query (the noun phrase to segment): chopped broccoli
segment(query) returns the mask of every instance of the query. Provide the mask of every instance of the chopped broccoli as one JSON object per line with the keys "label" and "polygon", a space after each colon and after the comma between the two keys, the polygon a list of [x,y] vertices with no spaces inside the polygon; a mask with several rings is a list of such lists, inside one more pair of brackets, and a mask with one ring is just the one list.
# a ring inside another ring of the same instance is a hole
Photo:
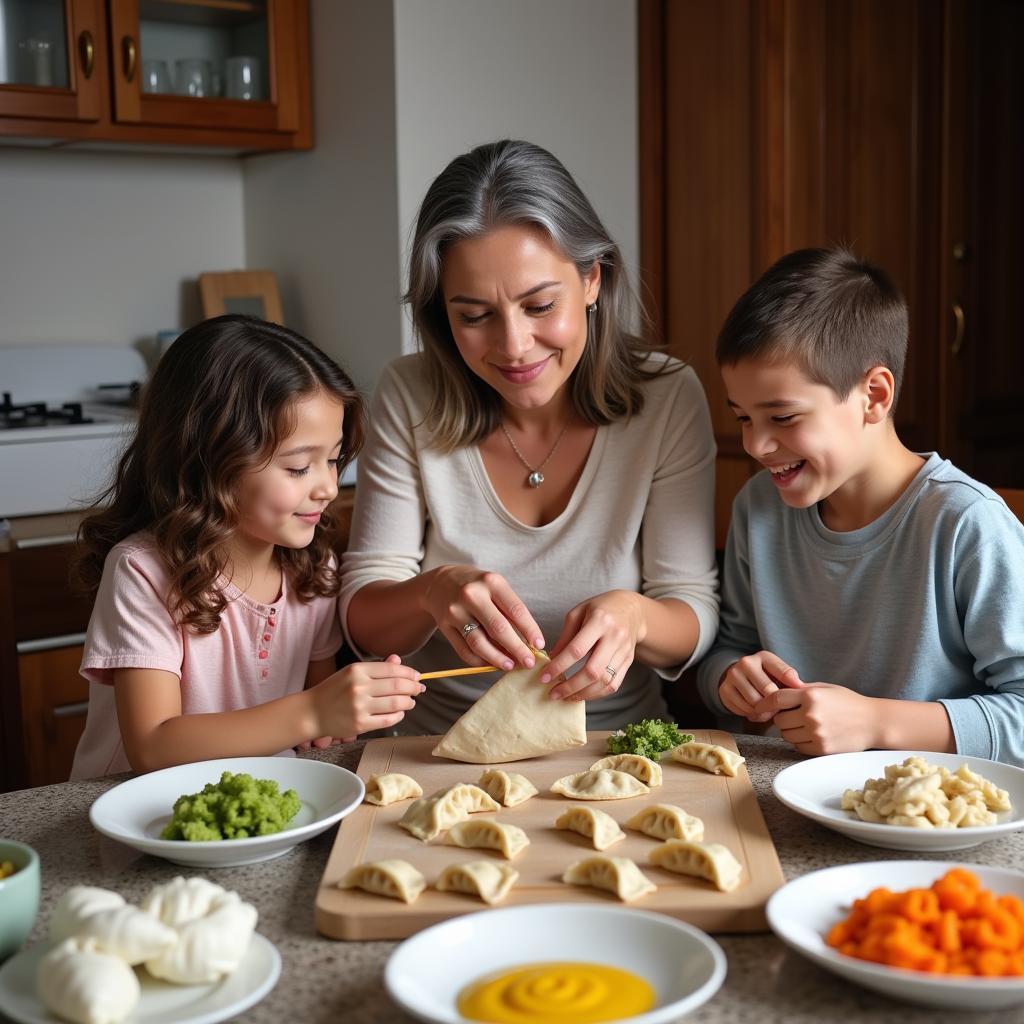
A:
{"label": "chopped broccoli", "polygon": [[637,723],[631,723],[610,735],[607,741],[607,749],[610,754],[631,753],[641,755],[657,761],[663,752],[679,745],[693,741],[694,735],[687,733],[682,733],[673,722],[657,719],[644,719]]}
{"label": "chopped broccoli", "polygon": [[293,788],[281,793],[275,780],[255,779],[247,773],[234,774],[224,771],[218,784],[208,783],[200,793],[183,795],[174,802],[173,816],[161,833],[161,839],[200,841],[244,838],[281,832],[299,810],[301,803]]}

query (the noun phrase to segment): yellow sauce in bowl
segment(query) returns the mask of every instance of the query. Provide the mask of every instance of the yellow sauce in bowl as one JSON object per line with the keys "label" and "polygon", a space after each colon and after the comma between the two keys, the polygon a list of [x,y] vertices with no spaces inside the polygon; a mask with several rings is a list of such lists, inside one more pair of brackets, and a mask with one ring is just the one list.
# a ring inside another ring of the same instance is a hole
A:
{"label": "yellow sauce in bowl", "polygon": [[526,965],[480,979],[466,986],[458,996],[458,1012],[467,1019],[495,1024],[598,1024],[638,1015],[655,1007],[656,993],[647,981],[631,972],[599,964],[575,962],[546,962]]}

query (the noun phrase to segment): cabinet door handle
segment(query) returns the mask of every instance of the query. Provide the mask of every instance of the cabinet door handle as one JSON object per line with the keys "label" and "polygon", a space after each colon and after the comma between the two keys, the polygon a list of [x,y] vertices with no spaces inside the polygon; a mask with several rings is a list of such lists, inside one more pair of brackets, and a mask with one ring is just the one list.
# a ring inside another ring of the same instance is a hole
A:
{"label": "cabinet door handle", "polygon": [[54,718],[64,718],[81,716],[87,713],[89,704],[88,700],[74,703],[57,706],[53,708],[52,713]]}
{"label": "cabinet door handle", "polygon": [[80,33],[78,40],[78,46],[82,70],[83,74],[86,79],[90,78],[94,70],[95,54],[95,50],[93,37],[90,31],[86,30]]}
{"label": "cabinet door handle", "polygon": [[137,59],[137,48],[135,40],[132,36],[125,36],[122,41],[124,75],[127,82],[131,82],[135,74]]}
{"label": "cabinet door handle", "polygon": [[21,641],[16,644],[17,655],[29,654],[82,645],[86,638],[85,632],[66,635]]}
{"label": "cabinet door handle", "polygon": [[953,340],[951,346],[951,353],[954,357],[958,356],[964,343],[966,324],[965,312],[959,302],[954,302],[952,306],[952,312],[955,323],[955,331]]}

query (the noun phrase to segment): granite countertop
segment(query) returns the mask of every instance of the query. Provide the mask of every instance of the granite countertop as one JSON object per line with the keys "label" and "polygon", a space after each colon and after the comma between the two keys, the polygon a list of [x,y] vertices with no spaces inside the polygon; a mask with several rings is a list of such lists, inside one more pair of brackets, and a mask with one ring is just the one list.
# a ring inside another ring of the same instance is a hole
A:
{"label": "granite countertop", "polygon": [[[283,959],[283,973],[275,989],[242,1019],[260,1024],[299,1020],[313,1024],[343,1020],[363,1024],[406,1024],[412,1019],[392,1005],[383,988],[383,968],[394,942],[342,942],[324,938],[315,931],[313,909],[318,885],[336,834],[334,827],[281,858],[249,866],[216,870],[215,880],[254,904],[260,912],[259,931],[276,945]],[[1024,1009],[995,1013],[941,1012],[902,1004],[847,983],[788,950],[772,934],[718,936],[728,959],[728,976],[720,992],[697,1013],[703,1024],[782,1024],[862,1021],[902,1024],[946,1022],[1024,1022]],[[110,841],[93,830],[87,818],[91,802],[126,776],[98,780],[58,785],[0,795],[0,835],[33,845],[42,857],[43,894],[40,917],[30,943],[43,937],[43,923],[57,897],[70,885],[86,883],[113,888],[137,903],[154,884],[165,882],[186,870]],[[771,780],[780,770],[800,759],[781,739],[741,736],[737,738],[787,880],[829,865],[884,859],[955,859],[956,854],[940,854],[932,858],[860,845],[791,812],[772,796]],[[963,852],[964,862],[1024,868],[1024,833],[1019,832]],[[356,770],[362,742],[305,755]]]}

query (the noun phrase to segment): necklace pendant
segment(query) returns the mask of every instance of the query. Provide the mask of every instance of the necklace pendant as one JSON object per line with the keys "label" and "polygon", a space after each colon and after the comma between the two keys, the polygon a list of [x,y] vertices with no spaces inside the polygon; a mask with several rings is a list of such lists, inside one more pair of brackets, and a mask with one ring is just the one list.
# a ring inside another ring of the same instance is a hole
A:
{"label": "necklace pendant", "polygon": [[527,481],[530,487],[535,488],[539,487],[544,482],[545,477],[538,469],[529,474]]}

